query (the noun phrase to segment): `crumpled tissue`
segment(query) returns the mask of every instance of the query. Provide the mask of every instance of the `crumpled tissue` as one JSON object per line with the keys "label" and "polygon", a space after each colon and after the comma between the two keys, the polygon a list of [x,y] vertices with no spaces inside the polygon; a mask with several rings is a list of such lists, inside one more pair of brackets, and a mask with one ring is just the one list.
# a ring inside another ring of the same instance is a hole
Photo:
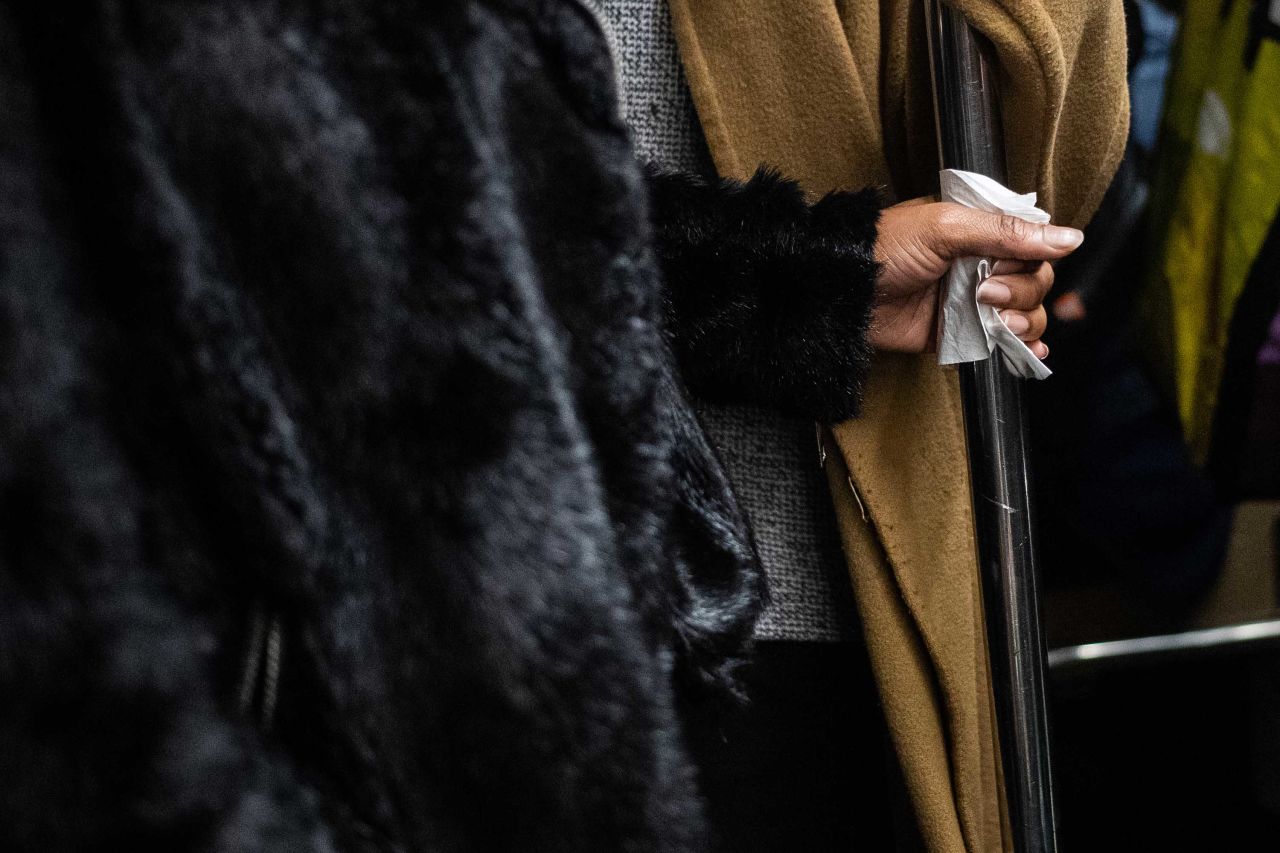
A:
{"label": "crumpled tissue", "polygon": [[[985,258],[965,258],[955,262],[946,276],[939,322],[938,362],[943,365],[984,360],[990,357],[997,347],[1003,352],[1010,370],[1023,378],[1044,379],[1051,375],[1051,371],[1004,323],[995,307],[976,301],[976,289],[990,275],[994,260]],[[954,169],[945,169],[940,172],[941,199],[988,212],[1013,215],[1031,222],[1043,224],[1050,221],[1049,214],[1035,206],[1036,193],[1017,194],[993,179],[980,174]]]}

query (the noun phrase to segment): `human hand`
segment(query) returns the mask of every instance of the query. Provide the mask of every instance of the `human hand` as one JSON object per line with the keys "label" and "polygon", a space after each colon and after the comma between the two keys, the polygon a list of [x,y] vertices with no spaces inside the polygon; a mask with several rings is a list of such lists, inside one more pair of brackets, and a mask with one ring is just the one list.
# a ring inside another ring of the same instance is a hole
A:
{"label": "human hand", "polygon": [[887,351],[922,352],[934,344],[939,281],[958,257],[983,257],[996,259],[990,277],[977,288],[977,300],[996,307],[1012,332],[1025,341],[1036,356],[1043,359],[1048,356],[1048,347],[1040,339],[1048,320],[1042,304],[1054,281],[1053,267],[1047,261],[1063,258],[1081,244],[1084,235],[1079,230],[1060,226],[1035,224],[1012,216],[994,214],[924,197],[900,203],[881,211],[875,255],[882,267],[878,282],[870,339],[874,348]]}

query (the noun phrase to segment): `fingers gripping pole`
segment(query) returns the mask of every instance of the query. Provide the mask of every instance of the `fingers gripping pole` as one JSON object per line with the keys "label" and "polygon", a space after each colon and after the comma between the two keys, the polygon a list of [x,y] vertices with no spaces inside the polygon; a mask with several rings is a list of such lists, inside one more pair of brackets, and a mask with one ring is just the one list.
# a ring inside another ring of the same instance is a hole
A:
{"label": "fingers gripping pole", "polygon": [[[1020,380],[1009,371],[999,350],[988,359],[959,365],[972,490],[978,558],[980,564],[999,736],[1015,853],[1056,853],[1056,844],[1045,689],[1045,652],[1037,591],[1027,451]],[[961,16],[938,0],[924,0],[940,154],[942,167],[977,172],[1004,183],[1006,176],[994,72],[983,43]]]}

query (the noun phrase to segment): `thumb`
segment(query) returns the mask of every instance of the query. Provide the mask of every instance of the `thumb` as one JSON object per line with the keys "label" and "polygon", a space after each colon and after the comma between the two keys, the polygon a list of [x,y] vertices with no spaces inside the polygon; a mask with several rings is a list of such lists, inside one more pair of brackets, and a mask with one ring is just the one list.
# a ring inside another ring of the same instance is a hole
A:
{"label": "thumb", "polygon": [[1075,228],[1033,223],[1010,215],[996,214],[947,203],[948,210],[940,211],[940,230],[944,253],[953,259],[960,257],[989,257],[1028,260],[1054,260],[1065,256],[1082,244],[1084,234]]}

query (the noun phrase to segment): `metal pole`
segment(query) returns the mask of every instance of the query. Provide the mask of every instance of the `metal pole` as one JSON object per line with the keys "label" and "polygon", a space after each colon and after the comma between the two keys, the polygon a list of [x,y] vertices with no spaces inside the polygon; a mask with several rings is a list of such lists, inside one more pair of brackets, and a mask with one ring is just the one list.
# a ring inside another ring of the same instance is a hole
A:
{"label": "metal pole", "polygon": [[[1027,449],[1020,381],[1007,368],[999,350],[989,360],[959,365],[981,576],[1005,786],[1016,853],[1053,853],[1056,849],[1045,683],[1045,647],[1039,612]],[[924,0],[940,155],[943,166],[982,173],[1003,183],[1007,181],[993,62],[989,48],[958,13],[938,0]]]}

